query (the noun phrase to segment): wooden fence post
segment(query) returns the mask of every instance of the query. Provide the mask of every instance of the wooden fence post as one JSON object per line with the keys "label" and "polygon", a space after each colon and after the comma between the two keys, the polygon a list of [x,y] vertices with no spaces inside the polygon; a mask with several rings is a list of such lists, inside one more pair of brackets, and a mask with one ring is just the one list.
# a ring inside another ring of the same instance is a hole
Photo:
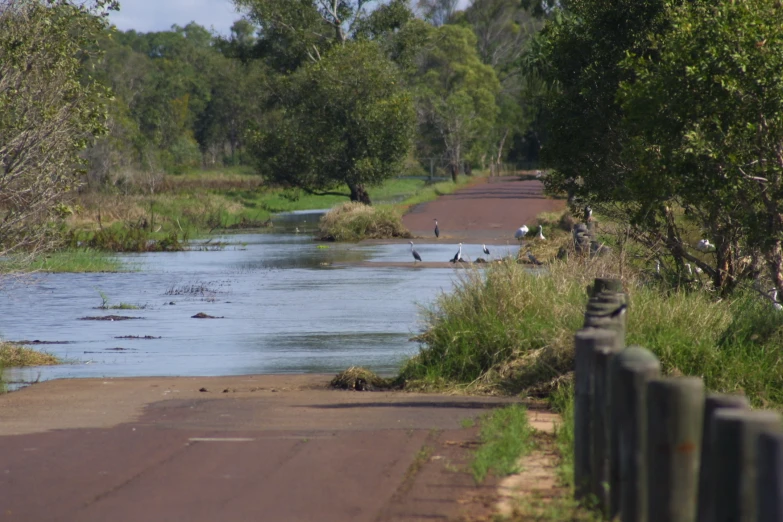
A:
{"label": "wooden fence post", "polygon": [[597,346],[593,352],[593,390],[591,464],[591,478],[592,492],[597,498],[599,507],[607,518],[611,518],[611,495],[616,493],[610,490],[611,478],[610,473],[611,435],[610,437],[611,393],[610,366],[613,357],[623,348],[616,343],[616,332],[614,342],[609,346]]}
{"label": "wooden fence post", "polygon": [[648,522],[695,522],[697,512],[696,499],[698,488],[698,474],[705,394],[704,384],[701,379],[694,377],[676,377],[649,381],[647,393],[647,427],[648,439],[646,460],[648,501],[647,518]]}
{"label": "wooden fence post", "polygon": [[594,374],[593,363],[596,351],[601,348],[612,349],[616,346],[616,333],[609,330],[587,328],[577,332],[575,336],[575,390],[574,413],[574,473],[575,495],[577,500],[585,499],[593,490],[591,483],[592,470],[591,461],[593,442],[592,438],[593,414]]}
{"label": "wooden fence post", "polygon": [[757,469],[758,473],[757,482],[757,498],[758,522],[783,521],[783,434],[761,433],[758,440]]}
{"label": "wooden fence post", "polygon": [[714,520],[712,490],[713,467],[712,462],[712,423],[716,412],[722,409],[750,410],[750,404],[745,396],[720,394],[708,394],[705,400],[705,406],[703,426],[702,448],[700,465],[698,499],[698,522],[710,522]]}
{"label": "wooden fence post", "polygon": [[623,522],[642,522],[646,520],[647,502],[646,475],[645,470],[647,429],[646,398],[648,381],[660,377],[660,362],[652,352],[639,346],[631,346],[616,355],[612,362],[611,374],[612,384],[612,425],[616,427],[614,434],[619,455],[611,461],[612,473],[611,491],[613,500],[615,500]]}
{"label": "wooden fence post", "polygon": [[606,290],[606,291],[622,293],[623,289],[622,280],[614,278],[595,278],[593,288],[591,293],[591,297],[592,297],[602,291]]}
{"label": "wooden fence post", "polygon": [[775,411],[746,411],[734,409],[719,409],[714,416],[712,427],[712,440],[711,465],[713,472],[712,493],[714,521],[719,522],[757,522],[756,495],[757,468],[756,463],[758,439],[761,432],[774,433],[781,431],[781,416]]}

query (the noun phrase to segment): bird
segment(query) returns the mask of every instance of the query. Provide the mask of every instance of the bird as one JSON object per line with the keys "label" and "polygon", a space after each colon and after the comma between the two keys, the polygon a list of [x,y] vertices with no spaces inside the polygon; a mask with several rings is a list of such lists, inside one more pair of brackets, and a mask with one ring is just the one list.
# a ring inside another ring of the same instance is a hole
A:
{"label": "bird", "polygon": [[704,252],[711,250],[711,249],[715,246],[710,243],[708,239],[703,239],[698,242],[697,247],[696,245],[697,250]]}
{"label": "bird", "polygon": [[536,170],[535,177],[537,178],[541,178],[543,174],[541,170]]}
{"label": "bird", "polygon": [[543,229],[542,225],[539,225],[538,235],[537,238],[541,240],[545,240],[546,239],[543,234]]}
{"label": "bird", "polygon": [[660,274],[660,261],[658,260],[656,260],[656,273]]}
{"label": "bird", "polygon": [[410,241],[411,248],[411,252],[414,259],[414,264],[418,261],[422,261],[422,259],[419,253],[414,249],[414,245],[412,241]]}
{"label": "bird", "polygon": [[458,251],[455,255],[450,262],[454,263],[459,262],[464,262],[463,258],[461,256],[462,247],[462,243],[459,243],[459,247]]}
{"label": "bird", "polygon": [[584,214],[585,216],[585,221],[586,223],[590,221],[592,216],[592,209],[588,204],[585,208]]}
{"label": "bird", "polygon": [[434,233],[437,239],[438,238],[440,233],[437,219],[434,219],[435,223]]}
{"label": "bird", "polygon": [[522,225],[515,233],[515,238],[519,240],[523,239],[527,234],[529,230],[527,226],[526,225]]}
{"label": "bird", "polygon": [[773,302],[773,305],[776,310],[783,310],[783,305],[777,301],[778,290],[777,289],[773,289],[772,291],[771,289],[771,298]]}
{"label": "bird", "polygon": [[488,256],[490,255],[490,252],[488,248],[487,248],[485,244],[482,244],[482,248],[484,253]]}
{"label": "bird", "polygon": [[690,263],[685,263],[685,266],[687,270],[688,274],[689,275],[693,275],[692,269]]}
{"label": "bird", "polygon": [[543,263],[538,260],[537,259],[532,253],[529,249],[527,252],[527,255],[529,259],[533,264],[538,265],[543,265]]}

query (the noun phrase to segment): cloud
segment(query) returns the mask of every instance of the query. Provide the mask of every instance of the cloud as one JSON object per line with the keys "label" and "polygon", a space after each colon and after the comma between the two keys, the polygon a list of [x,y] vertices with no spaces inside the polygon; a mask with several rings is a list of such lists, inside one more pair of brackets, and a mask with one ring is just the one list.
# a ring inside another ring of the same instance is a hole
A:
{"label": "cloud", "polygon": [[184,26],[192,21],[209,29],[213,29],[221,34],[228,35],[233,22],[241,18],[241,14],[237,12],[231,0],[120,0],[120,12],[113,12],[110,16],[110,20],[119,29],[124,31],[132,29],[141,32],[163,31],[170,30],[173,24]]}

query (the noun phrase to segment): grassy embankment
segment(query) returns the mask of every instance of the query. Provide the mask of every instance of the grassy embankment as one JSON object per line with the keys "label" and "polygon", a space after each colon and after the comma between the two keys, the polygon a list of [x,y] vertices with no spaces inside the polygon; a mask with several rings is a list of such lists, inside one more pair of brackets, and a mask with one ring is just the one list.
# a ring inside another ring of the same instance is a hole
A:
{"label": "grassy embankment", "polygon": [[[34,271],[73,272],[118,271],[125,268],[112,256],[112,252],[132,252],[181,249],[187,239],[219,230],[267,227],[272,214],[281,212],[330,208],[346,201],[346,197],[335,195],[312,195],[299,190],[287,190],[265,186],[260,178],[249,169],[240,167],[209,171],[198,171],[160,177],[121,183],[113,191],[76,193],[61,210],[61,229],[67,245],[61,251],[32,259],[18,258],[0,265],[0,272]],[[368,191],[382,217],[400,215],[407,207],[448,193],[476,179],[462,176],[457,186],[449,181],[429,185],[424,179],[396,178]],[[345,186],[340,192],[349,193]]]}
{"label": "grassy embankment", "polygon": [[[405,363],[398,377],[388,383],[410,389],[446,390],[479,393],[520,394],[547,397],[564,418],[554,443],[561,456],[561,480],[569,490],[573,457],[572,407],[573,335],[582,326],[587,297],[586,289],[596,277],[622,277],[630,299],[627,344],[647,347],[660,358],[664,375],[699,375],[711,391],[745,394],[755,407],[783,409],[783,317],[753,290],[740,291],[720,301],[701,284],[677,289],[652,271],[630,264],[626,249],[615,248],[613,254],[585,261],[572,255],[561,261],[554,256],[570,235],[556,229],[557,216],[544,216],[548,242],[531,241],[531,249],[540,260],[547,261],[545,274],[532,273],[526,265],[509,260],[480,269],[463,271],[452,293],[442,294],[432,305],[422,310],[427,325],[417,339],[423,344],[419,354]],[[554,512],[568,511],[573,519],[589,519],[590,513],[578,513],[567,495],[560,500]],[[536,510],[539,515],[547,510]]]}

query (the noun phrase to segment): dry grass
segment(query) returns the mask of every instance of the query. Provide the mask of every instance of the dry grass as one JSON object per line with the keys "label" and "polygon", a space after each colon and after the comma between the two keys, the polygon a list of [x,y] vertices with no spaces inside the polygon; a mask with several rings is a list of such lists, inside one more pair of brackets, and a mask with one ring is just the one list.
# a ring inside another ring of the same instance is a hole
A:
{"label": "dry grass", "polygon": [[347,389],[359,391],[371,391],[381,389],[388,389],[394,387],[395,383],[392,380],[383,378],[368,369],[361,367],[352,366],[336,375],[330,383],[330,387],[341,389]]}
{"label": "dry grass", "polygon": [[0,367],[22,367],[52,365],[60,364],[61,362],[58,358],[51,354],[45,352],[41,352],[27,347],[15,345],[3,342],[0,346]]}
{"label": "dry grass", "polygon": [[375,207],[356,202],[346,202],[335,207],[322,217],[319,226],[319,234],[322,239],[338,241],[357,241],[365,239],[411,238],[411,233],[403,226],[401,217],[395,208],[381,206]]}

